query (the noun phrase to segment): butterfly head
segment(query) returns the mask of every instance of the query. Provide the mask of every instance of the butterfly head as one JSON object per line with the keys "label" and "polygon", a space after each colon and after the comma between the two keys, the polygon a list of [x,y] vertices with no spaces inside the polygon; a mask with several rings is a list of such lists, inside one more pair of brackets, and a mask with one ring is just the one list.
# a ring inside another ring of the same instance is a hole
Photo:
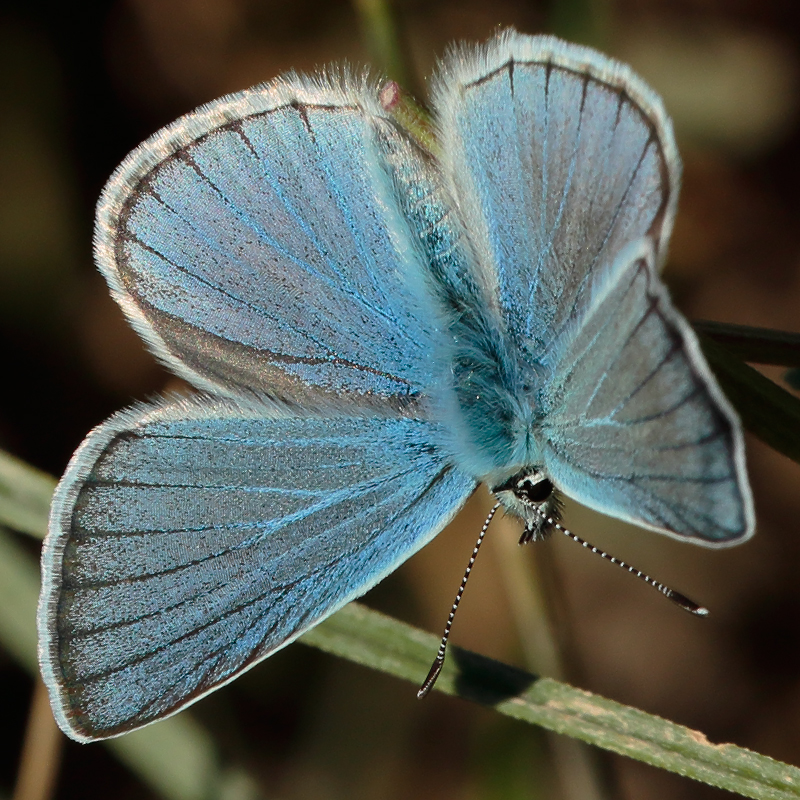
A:
{"label": "butterfly head", "polygon": [[560,496],[545,472],[536,468],[527,468],[520,471],[504,482],[492,488],[492,492],[503,505],[506,512],[521,519],[524,524],[524,530],[519,544],[545,539],[552,531],[554,526],[560,519],[562,504]]}

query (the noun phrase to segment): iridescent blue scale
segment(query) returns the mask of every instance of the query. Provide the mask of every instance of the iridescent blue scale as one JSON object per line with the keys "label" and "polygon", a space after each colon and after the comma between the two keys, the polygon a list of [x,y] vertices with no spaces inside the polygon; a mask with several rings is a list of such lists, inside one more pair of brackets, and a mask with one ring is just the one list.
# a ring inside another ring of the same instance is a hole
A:
{"label": "iridescent blue scale", "polygon": [[[755,527],[740,424],[702,358],[695,335],[671,303],[659,277],[675,213],[681,170],[670,123],[659,99],[628,68],[586,48],[508,31],[484,46],[454,49],[439,68],[432,99],[439,140],[436,156],[427,152],[379,103],[377,85],[338,73],[308,78],[292,75],[204,106],[161,131],[133,152],[112,176],[97,206],[96,258],[114,297],[158,359],[202,392],[193,399],[168,399],[122,412],[92,431],[73,458],[56,492],[44,554],[39,622],[41,667],[59,724],[71,737],[85,741],[115,736],[174,713],[279,649],[380,580],[443,529],[480,482],[486,482],[513,514],[544,485],[612,516],[711,547],[740,542]],[[515,475],[527,496],[514,497]]]}

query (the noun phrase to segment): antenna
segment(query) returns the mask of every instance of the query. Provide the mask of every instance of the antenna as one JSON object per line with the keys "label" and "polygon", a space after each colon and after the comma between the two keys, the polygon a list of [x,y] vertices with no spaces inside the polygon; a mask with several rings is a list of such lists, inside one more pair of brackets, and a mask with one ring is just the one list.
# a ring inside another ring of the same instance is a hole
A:
{"label": "antenna", "polygon": [[[550,526],[597,555],[629,572],[652,587],[685,611],[700,617],[708,617],[708,609],[639,570],[619,558],[611,555],[590,543],[542,512],[538,507],[532,506],[546,523]],[[438,652],[425,679],[416,694],[420,700],[430,692],[444,666],[444,658],[447,651],[447,643],[459,605],[477,557],[490,523],[502,504],[499,502],[494,504],[482,527],[460,585],[445,625]],[[524,536],[520,543],[525,544]]]}
{"label": "antenna", "polygon": [[502,503],[497,502],[490,511],[484,523],[473,550],[447,620],[437,655],[426,678],[417,693],[418,699],[422,699],[430,692],[439,676],[443,667],[446,652],[446,648],[455,615],[480,548],[491,521]]}
{"label": "antenna", "polygon": [[[532,506],[548,526],[557,530],[600,557],[624,569],[655,589],[679,607],[697,616],[704,617],[708,615],[708,609],[696,603],[685,596],[625,562],[596,547],[563,526],[552,517],[545,515],[537,506]],[[441,672],[445,658],[447,644],[455,615],[480,548],[490,523],[502,503],[498,502],[491,509],[484,523],[476,542],[447,620],[437,655],[428,674],[417,693],[419,699],[425,698],[433,687]],[[524,536],[520,543],[526,543]]]}
{"label": "antenna", "polygon": [[622,568],[652,587],[681,608],[697,616],[706,617],[709,613],[708,609],[696,603],[677,591],[654,579],[648,575],[623,561],[594,546],[563,526],[551,517],[544,514],[539,509],[535,508],[546,523],[567,536],[577,543],[588,549],[602,558]]}

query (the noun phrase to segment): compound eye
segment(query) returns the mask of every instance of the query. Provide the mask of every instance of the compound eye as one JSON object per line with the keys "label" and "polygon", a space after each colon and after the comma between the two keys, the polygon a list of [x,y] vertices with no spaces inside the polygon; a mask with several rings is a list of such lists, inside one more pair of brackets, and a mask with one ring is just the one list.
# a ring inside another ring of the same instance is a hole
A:
{"label": "compound eye", "polygon": [[527,478],[519,482],[514,493],[522,499],[534,503],[542,503],[550,497],[554,489],[553,484],[547,479],[542,479],[534,482]]}

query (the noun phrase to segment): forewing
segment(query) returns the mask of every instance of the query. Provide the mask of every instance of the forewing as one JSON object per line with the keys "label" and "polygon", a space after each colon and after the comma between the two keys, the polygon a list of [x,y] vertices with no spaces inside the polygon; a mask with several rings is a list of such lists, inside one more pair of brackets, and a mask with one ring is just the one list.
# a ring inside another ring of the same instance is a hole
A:
{"label": "forewing", "polygon": [[508,336],[529,360],[542,360],[554,341],[583,314],[583,307],[623,246],[647,234],[655,241],[660,261],[672,226],[679,181],[680,166],[670,124],[659,99],[627,67],[596,52],[546,36],[532,37],[509,31],[484,47],[456,50],[442,64],[435,89],[435,103],[441,135],[442,169],[476,253],[477,267]]}
{"label": "forewing", "polygon": [[118,735],[173,713],[255,664],[375,584],[436,534],[445,525],[475,487],[473,481],[447,467],[433,444],[442,437],[435,424],[404,419],[296,417],[261,404],[246,407],[209,399],[124,411],[94,431],[75,455],[56,493],[43,560],[43,589],[39,613],[41,666],[60,726],[75,739],[88,740]]}
{"label": "forewing", "polygon": [[581,502],[616,517],[663,532],[719,545],[734,543],[753,534],[753,505],[745,467],[743,437],[739,421],[718,387],[703,358],[695,334],[672,305],[653,265],[654,253],[648,239],[625,248],[609,273],[609,280],[595,296],[582,327],[565,347],[546,395],[541,435],[545,466],[556,485]]}
{"label": "forewing", "polygon": [[402,215],[384,159],[388,149],[412,182],[426,183],[429,169],[374,99],[374,87],[350,78],[320,78],[315,81],[291,77],[208,104],[161,131],[132,153],[111,178],[98,205],[95,254],[114,295],[141,335],[168,366],[201,388],[238,397],[245,389],[307,405],[318,403],[401,404],[430,382],[431,326],[417,310],[407,271],[420,274],[419,238]]}
{"label": "forewing", "polygon": [[[442,139],[442,170],[475,255],[475,277],[484,287],[489,325],[493,314],[499,357],[483,359],[500,365],[472,396],[498,398],[504,412],[483,449],[491,455],[483,462],[495,469],[509,452],[507,469],[543,462],[557,487],[605,513],[671,534],[717,544],[736,542],[752,533],[754,522],[739,421],[720,391],[687,324],[673,308],[658,277],[675,214],[680,168],[671,126],[658,97],[625,66],[588,49],[545,37],[528,37],[510,31],[485,47],[453,51],[440,70],[435,99]],[[482,432],[478,419],[484,408],[475,402],[478,413],[467,429]],[[462,381],[467,390],[476,384],[472,371]]]}

